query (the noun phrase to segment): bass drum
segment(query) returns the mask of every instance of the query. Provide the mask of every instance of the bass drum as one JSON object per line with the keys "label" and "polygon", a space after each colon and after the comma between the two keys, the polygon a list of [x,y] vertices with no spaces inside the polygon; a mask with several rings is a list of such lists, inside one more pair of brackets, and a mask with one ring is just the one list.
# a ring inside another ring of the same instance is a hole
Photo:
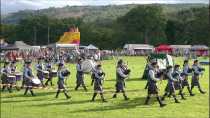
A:
{"label": "bass drum", "polygon": [[95,66],[96,66],[96,62],[92,60],[88,59],[87,59],[83,61],[81,65],[82,71],[85,73],[90,73]]}

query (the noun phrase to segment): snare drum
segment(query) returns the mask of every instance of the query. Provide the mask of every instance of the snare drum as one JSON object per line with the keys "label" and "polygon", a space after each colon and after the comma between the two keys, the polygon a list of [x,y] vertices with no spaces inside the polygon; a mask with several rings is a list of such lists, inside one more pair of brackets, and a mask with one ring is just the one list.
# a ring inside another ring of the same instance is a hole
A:
{"label": "snare drum", "polygon": [[57,77],[57,71],[56,70],[52,70],[51,74],[52,72],[52,77]]}
{"label": "snare drum", "polygon": [[16,76],[10,75],[8,76],[7,76],[9,84],[10,83],[14,83],[16,80]]}
{"label": "snare drum", "polygon": [[15,74],[16,78],[16,81],[20,81],[21,80],[21,76],[23,76],[19,73],[17,73]]}
{"label": "snare drum", "polygon": [[49,72],[47,71],[43,71],[44,78],[47,79],[49,78]]}
{"label": "snare drum", "polygon": [[33,78],[35,79],[32,79],[32,86],[40,86],[41,85],[41,81],[37,78]]}

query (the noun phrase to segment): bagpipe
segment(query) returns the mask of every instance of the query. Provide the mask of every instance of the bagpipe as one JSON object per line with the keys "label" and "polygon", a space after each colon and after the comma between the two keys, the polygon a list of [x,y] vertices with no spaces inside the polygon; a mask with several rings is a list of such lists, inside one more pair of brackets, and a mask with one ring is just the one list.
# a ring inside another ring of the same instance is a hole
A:
{"label": "bagpipe", "polygon": [[122,68],[123,68],[123,72],[125,75],[129,75],[131,71],[132,70],[128,69],[127,65],[123,65]]}
{"label": "bagpipe", "polygon": [[201,72],[205,71],[205,68],[203,68],[199,67],[198,71]]}
{"label": "bagpipe", "polygon": [[[205,68],[199,67],[198,66],[198,71],[200,72],[204,72],[205,70]],[[199,75],[199,74],[198,72],[197,74],[193,68],[193,70],[195,75]]]}
{"label": "bagpipe", "polygon": [[155,75],[155,77],[160,79],[163,80],[163,79],[167,79],[166,70],[164,69],[162,70],[158,70]]}
{"label": "bagpipe", "polygon": [[99,72],[98,74],[100,77],[105,76],[105,73],[103,72]]}
{"label": "bagpipe", "polygon": [[70,75],[71,74],[69,70],[65,69],[66,70],[62,71],[62,75],[65,76],[65,77]]}
{"label": "bagpipe", "polygon": [[193,71],[192,67],[191,69],[190,67],[187,72],[190,73],[194,72]]}

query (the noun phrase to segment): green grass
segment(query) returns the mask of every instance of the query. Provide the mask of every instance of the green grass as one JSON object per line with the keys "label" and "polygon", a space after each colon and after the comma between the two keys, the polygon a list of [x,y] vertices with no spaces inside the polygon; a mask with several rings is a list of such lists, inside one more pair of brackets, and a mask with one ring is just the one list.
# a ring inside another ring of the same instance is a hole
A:
{"label": "green grass", "polygon": [[[181,104],[175,104],[172,98],[166,98],[167,107],[161,108],[154,98],[151,101],[149,106],[144,105],[145,96],[147,95],[147,91],[144,88],[146,81],[139,79],[142,75],[146,62],[144,57],[122,57],[128,62],[129,66],[132,70],[130,77],[127,81],[127,93],[130,98],[130,101],[124,101],[122,95],[120,94],[117,99],[111,99],[113,93],[115,89],[115,71],[116,61],[112,60],[104,61],[102,62],[104,70],[106,73],[106,80],[104,85],[105,95],[108,101],[107,103],[102,103],[99,96],[97,96],[97,100],[94,102],[89,102],[92,96],[93,88],[90,84],[90,76],[88,75],[85,76],[85,80],[89,90],[88,92],[84,92],[83,89],[78,91],[74,91],[75,83],[75,65],[68,65],[70,68],[72,73],[68,81],[69,89],[69,94],[71,94],[72,98],[66,101],[64,94],[60,94],[59,98],[55,99],[56,86],[53,87],[55,89],[50,89],[46,90],[42,89],[38,89],[34,90],[37,96],[35,97],[27,96],[23,96],[23,90],[19,91],[20,92],[14,91],[11,95],[7,92],[1,93],[1,118],[75,118],[118,118],[168,118],[208,118],[209,114],[209,79],[209,70],[208,66],[204,66],[206,70],[204,76],[200,79],[203,89],[207,91],[207,94],[203,95],[198,92],[196,87],[193,92],[197,95],[193,97],[190,97],[186,89],[184,91],[186,95],[187,100],[181,100]],[[176,63],[181,64],[182,66],[183,58],[175,58]],[[166,81],[161,83],[161,93],[162,95],[165,87]],[[56,79],[54,79],[54,84],[56,85]]]}

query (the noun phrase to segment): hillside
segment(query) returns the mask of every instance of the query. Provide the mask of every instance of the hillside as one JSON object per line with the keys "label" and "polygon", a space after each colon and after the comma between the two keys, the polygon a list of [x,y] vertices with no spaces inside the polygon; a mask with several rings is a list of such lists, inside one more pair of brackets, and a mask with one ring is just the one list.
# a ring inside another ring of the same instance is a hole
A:
{"label": "hillside", "polygon": [[[131,9],[137,6],[138,5],[131,4],[129,5],[119,5],[99,6],[68,6],[61,8],[56,8],[52,7],[47,9],[35,10],[25,10],[14,13],[8,14],[6,16],[2,16],[2,23],[11,24],[15,24],[19,22],[20,20],[25,18],[29,16],[38,15],[47,15],[48,17],[59,18],[59,19],[64,18],[72,17],[76,18],[80,17],[85,19],[83,20],[86,22],[92,22],[100,20],[107,20],[107,21],[116,19],[116,18],[125,14]],[[200,7],[209,6],[206,4],[161,4],[157,4],[161,6],[162,6],[164,11],[166,14],[179,11],[181,10],[188,9],[194,7]]]}

